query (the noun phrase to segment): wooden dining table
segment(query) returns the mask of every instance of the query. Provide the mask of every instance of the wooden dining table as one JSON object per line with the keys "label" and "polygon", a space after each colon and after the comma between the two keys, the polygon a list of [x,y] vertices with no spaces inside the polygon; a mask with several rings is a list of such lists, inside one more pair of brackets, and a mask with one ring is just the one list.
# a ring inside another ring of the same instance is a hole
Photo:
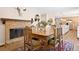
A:
{"label": "wooden dining table", "polygon": [[37,30],[32,30],[32,37],[36,38],[41,41],[41,49],[45,51],[45,50],[49,48],[47,47],[48,45],[48,41],[49,39],[54,37],[54,32],[53,28],[49,31],[41,31],[39,30],[35,31]]}

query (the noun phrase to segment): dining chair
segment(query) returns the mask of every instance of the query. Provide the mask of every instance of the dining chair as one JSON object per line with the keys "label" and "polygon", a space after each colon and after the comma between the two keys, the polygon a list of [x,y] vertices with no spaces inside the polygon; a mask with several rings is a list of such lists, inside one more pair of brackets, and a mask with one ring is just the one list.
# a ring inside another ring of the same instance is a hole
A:
{"label": "dining chair", "polygon": [[33,38],[32,29],[30,27],[26,26],[24,29],[24,48],[25,52],[26,50],[30,51],[39,50],[41,46],[40,41],[38,38],[34,37]]}
{"label": "dining chair", "polygon": [[52,37],[48,39],[48,47],[49,49],[54,51],[55,50],[55,46],[56,42],[55,44],[56,38],[56,30],[55,26],[52,26],[52,28],[53,32],[54,32]]}
{"label": "dining chair", "polygon": [[27,50],[32,50],[32,31],[30,27],[26,26],[24,29],[24,48],[25,52]]}
{"label": "dining chair", "polygon": [[49,47],[50,50],[59,51],[63,50],[63,40],[61,43],[62,36],[61,32],[62,34],[61,29],[62,28],[56,28],[56,26],[53,26],[54,35],[53,33],[54,37],[50,38],[48,41],[48,45],[52,47]]}

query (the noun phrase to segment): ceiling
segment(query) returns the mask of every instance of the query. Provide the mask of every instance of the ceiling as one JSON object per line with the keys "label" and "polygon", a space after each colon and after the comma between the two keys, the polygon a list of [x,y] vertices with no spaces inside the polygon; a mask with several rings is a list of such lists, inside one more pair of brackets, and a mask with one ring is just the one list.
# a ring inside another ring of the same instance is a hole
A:
{"label": "ceiling", "polygon": [[35,9],[41,13],[46,13],[52,16],[79,16],[79,7],[30,7],[32,10],[32,8]]}

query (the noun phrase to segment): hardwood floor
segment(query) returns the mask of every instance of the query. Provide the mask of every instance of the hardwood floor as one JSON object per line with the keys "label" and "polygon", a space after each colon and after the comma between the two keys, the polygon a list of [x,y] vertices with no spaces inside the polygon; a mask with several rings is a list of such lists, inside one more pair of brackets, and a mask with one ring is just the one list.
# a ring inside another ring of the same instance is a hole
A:
{"label": "hardwood floor", "polygon": [[5,45],[0,47],[0,51],[14,51],[18,49],[19,48],[24,46],[23,42],[24,44],[24,42],[25,41],[21,40],[10,44],[7,44],[5,47]]}
{"label": "hardwood floor", "polygon": [[66,40],[67,41],[71,41],[74,45],[74,51],[79,51],[79,39],[77,39],[77,31],[75,30],[71,30],[63,36],[64,42]]}

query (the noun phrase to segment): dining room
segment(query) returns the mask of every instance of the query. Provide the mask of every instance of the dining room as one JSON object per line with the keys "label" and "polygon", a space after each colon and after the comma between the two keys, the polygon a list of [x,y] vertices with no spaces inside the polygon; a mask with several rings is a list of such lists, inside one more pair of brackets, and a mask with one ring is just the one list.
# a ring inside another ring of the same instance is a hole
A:
{"label": "dining room", "polygon": [[79,11],[78,13],[79,8],[77,7],[72,7],[74,8],[70,7],[0,7],[0,28],[1,26],[0,33],[1,31],[0,38],[0,51],[70,51],[79,50],[78,39],[79,34],[78,31],[79,16],[78,15]]}

